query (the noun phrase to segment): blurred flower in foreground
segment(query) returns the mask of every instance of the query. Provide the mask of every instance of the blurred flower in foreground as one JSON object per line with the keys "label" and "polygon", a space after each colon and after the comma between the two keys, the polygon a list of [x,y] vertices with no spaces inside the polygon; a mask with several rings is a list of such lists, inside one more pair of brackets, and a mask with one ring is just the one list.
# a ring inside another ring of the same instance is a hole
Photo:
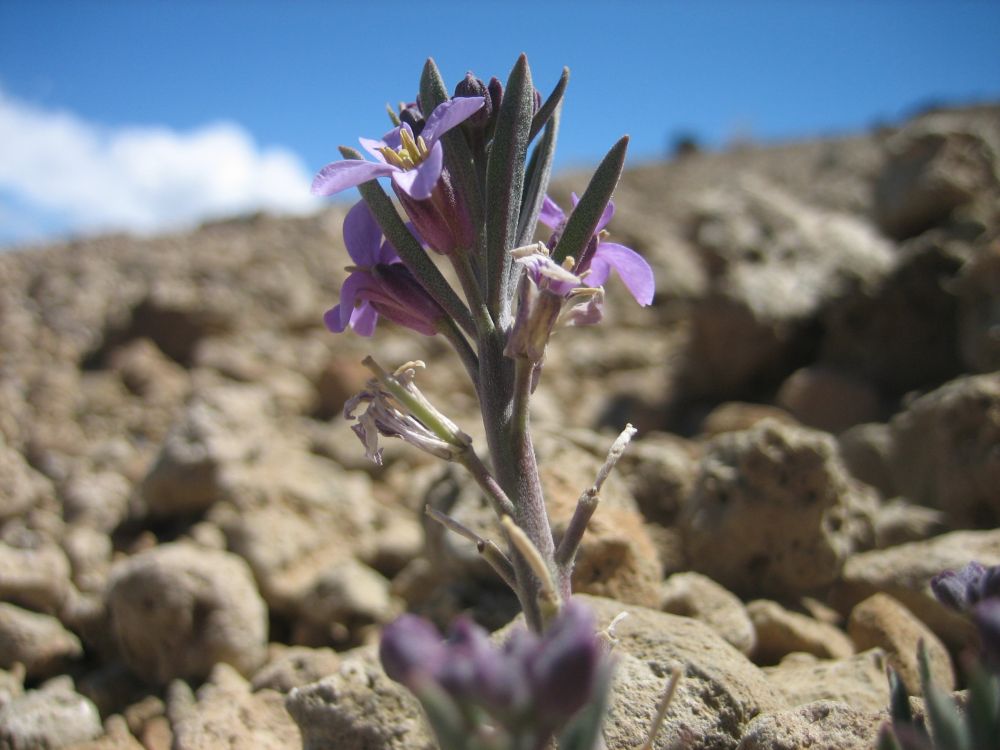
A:
{"label": "blurred flower in foreground", "polygon": [[[494,646],[487,632],[466,618],[453,623],[445,640],[429,622],[417,616],[405,615],[385,628],[379,650],[384,669],[391,678],[405,685],[421,700],[440,737],[464,737],[462,747],[545,747],[548,740],[563,730],[586,705],[601,709],[610,659],[595,632],[595,622],[588,608],[571,600],[541,636],[519,627],[502,646]],[[442,732],[438,723],[459,722]]]}

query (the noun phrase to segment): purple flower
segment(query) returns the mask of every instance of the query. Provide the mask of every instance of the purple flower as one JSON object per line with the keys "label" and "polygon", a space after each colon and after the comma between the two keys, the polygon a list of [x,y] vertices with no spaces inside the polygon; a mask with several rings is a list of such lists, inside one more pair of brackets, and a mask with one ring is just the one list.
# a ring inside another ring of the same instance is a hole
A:
{"label": "purple flower", "polygon": [[974,561],[959,570],[947,570],[933,577],[930,583],[933,592],[939,601],[957,611],[967,613],[979,602],[990,597],[1000,597],[1000,566],[987,567]]}
{"label": "purple flower", "polygon": [[[599,679],[608,664],[605,650],[596,635],[594,619],[586,607],[571,600],[541,636],[522,628],[516,629],[502,647],[494,646],[487,632],[470,620],[462,618],[454,622],[445,641],[431,624],[407,614],[384,629],[379,653],[386,673],[415,692],[418,698],[433,684],[444,691],[461,707],[482,709],[513,735],[526,730],[551,735],[562,727],[582,708],[593,700],[599,688]],[[462,713],[471,716],[478,712],[470,710]]]}
{"label": "purple flower", "polygon": [[430,622],[420,617],[409,614],[404,614],[383,629],[379,652],[380,659],[387,675],[392,679],[413,689],[422,680],[435,678],[446,660],[446,650],[440,634]]}
{"label": "purple flower", "polygon": [[329,196],[379,177],[390,176],[396,188],[415,200],[425,200],[431,197],[443,170],[443,150],[439,141],[442,135],[467,119],[483,107],[485,102],[483,97],[456,97],[448,100],[437,106],[427,119],[420,134],[415,137],[412,128],[406,122],[390,131],[379,140],[360,138],[361,145],[376,159],[375,163],[356,160],[346,160],[331,163],[321,169],[314,180],[311,191],[315,194]]}
{"label": "purple flower", "polygon": [[[605,227],[610,223],[615,211],[614,203],[609,201],[598,223],[595,236],[596,246],[587,250],[582,258],[578,259],[573,271],[582,278],[587,286],[595,287],[602,286],[608,278],[611,270],[615,270],[631,294],[640,305],[645,306],[652,302],[655,289],[655,282],[652,270],[646,261],[635,251],[625,246],[603,240],[606,235]],[[538,219],[554,231],[549,243],[550,249],[555,247],[568,219],[566,213],[547,195]],[[572,199],[574,209],[579,200],[574,192]]]}
{"label": "purple flower", "polygon": [[434,335],[437,331],[437,323],[445,314],[404,265],[391,245],[383,239],[381,230],[363,200],[351,208],[344,221],[343,234],[345,245],[354,264],[341,289],[340,303],[325,313],[324,322],[332,332],[343,332],[348,326],[361,336],[372,336],[380,314],[399,324],[427,335]]}

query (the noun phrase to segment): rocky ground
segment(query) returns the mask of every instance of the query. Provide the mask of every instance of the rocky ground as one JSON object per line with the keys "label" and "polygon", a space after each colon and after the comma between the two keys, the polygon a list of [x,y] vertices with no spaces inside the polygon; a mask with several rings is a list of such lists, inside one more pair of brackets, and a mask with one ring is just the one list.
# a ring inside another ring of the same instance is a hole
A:
{"label": "rocky ground", "polygon": [[[888,703],[884,663],[894,664],[915,693],[915,649],[923,638],[940,684],[961,688],[956,656],[970,642],[971,632],[930,597],[929,577],[972,560],[1000,562],[1000,106],[926,113],[900,126],[860,136],[702,154],[632,167],[619,187],[613,235],[649,258],[659,281],[655,305],[641,310],[612,281],[607,319],[599,328],[560,333],[553,342],[533,414],[547,493],[557,533],[618,428],[630,420],[642,430],[593,519],[575,579],[605,623],[621,611],[618,675],[607,730],[608,747],[619,750],[640,741],[672,668],[684,670],[678,695],[656,748],[870,748]],[[444,343],[385,326],[373,341],[325,332],[319,317],[336,299],[346,260],[339,234],[342,208],[311,219],[255,217],[208,225],[193,233],[142,240],[117,235],[0,255],[0,748],[325,748],[365,750],[430,748],[428,731],[413,698],[383,675],[372,650],[381,625],[408,608],[444,622],[462,610],[497,628],[516,614],[516,603],[464,543],[425,523],[419,510],[428,502],[488,531],[492,520],[466,479],[403,445],[387,444],[385,466],[371,466],[338,412],[366,378],[359,360],[371,350],[385,366],[425,358],[422,386],[468,433],[479,435],[472,396]],[[558,194],[584,186],[567,174]]]}

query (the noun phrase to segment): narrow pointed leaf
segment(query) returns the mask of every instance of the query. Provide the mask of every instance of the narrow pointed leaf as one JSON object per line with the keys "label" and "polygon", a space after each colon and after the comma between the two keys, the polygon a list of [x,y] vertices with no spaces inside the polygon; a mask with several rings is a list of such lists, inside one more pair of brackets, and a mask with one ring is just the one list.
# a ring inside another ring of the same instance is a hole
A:
{"label": "narrow pointed leaf", "polygon": [[[444,134],[441,139],[445,149],[445,162],[468,209],[472,224],[481,235],[483,223],[483,198],[477,176],[473,154],[462,128],[456,127]],[[436,64],[432,58],[427,59],[420,80],[420,95],[422,104],[426,107],[425,118],[437,106],[450,98],[446,85]]]}
{"label": "narrow pointed leaf", "polygon": [[534,139],[547,123],[555,114],[562,101],[569,79],[569,67],[564,67],[558,82],[552,92],[534,115],[529,133],[529,142]]}
{"label": "narrow pointed leaf", "polygon": [[551,174],[552,166],[561,114],[561,107],[557,107],[548,121],[541,139],[532,154],[526,173],[526,182],[515,246],[522,246],[530,242],[534,235],[541,209],[545,199]]}
{"label": "narrow pointed leaf", "polygon": [[615,190],[624,166],[629,137],[624,135],[610,150],[599,165],[579,202],[572,212],[555,250],[553,259],[561,264],[568,255],[578,259],[593,236],[603,213]]}
{"label": "narrow pointed leaf", "polygon": [[890,727],[887,725],[881,728],[877,741],[876,750],[904,750],[894,736]]}
{"label": "narrow pointed leaf", "polygon": [[487,260],[485,267],[485,276],[487,283],[487,303],[492,315],[499,321],[507,317],[509,312],[510,298],[508,283],[510,273],[508,267],[511,263],[510,252],[516,239],[524,177],[524,168],[533,108],[533,88],[526,56],[521,54],[508,79],[499,113],[488,160],[486,188]]}
{"label": "narrow pointed leaf", "polygon": [[1000,675],[993,675],[980,664],[974,662],[968,670],[968,689],[967,717],[972,735],[972,747],[976,750],[992,750],[1000,733]]}
{"label": "narrow pointed leaf", "polygon": [[931,681],[928,655],[924,643],[920,642],[918,649],[918,657],[923,693],[934,746],[951,750],[971,750],[971,736],[953,700],[941,689]]}
{"label": "narrow pointed leaf", "polygon": [[[360,192],[386,237],[395,248],[400,257],[437,303],[468,333],[473,334],[475,327],[468,309],[455,292],[400,217],[392,201],[375,179],[357,186]],[[341,147],[340,152],[347,159],[362,159],[361,154],[352,148]]]}
{"label": "narrow pointed leaf", "polygon": [[901,724],[911,724],[913,719],[909,701],[909,696],[905,687],[897,672],[892,667],[888,667],[888,678],[890,686],[890,715],[894,723]]}

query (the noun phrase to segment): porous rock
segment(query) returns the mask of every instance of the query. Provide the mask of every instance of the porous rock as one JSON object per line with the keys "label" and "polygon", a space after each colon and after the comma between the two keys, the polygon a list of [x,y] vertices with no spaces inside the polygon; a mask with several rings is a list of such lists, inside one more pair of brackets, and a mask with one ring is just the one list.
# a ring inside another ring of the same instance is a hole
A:
{"label": "porous rock", "polygon": [[267,612],[246,563],[231,553],[202,549],[181,542],[158,546],[121,561],[112,570],[107,598],[113,630],[124,660],[136,674],[154,683],[163,684],[175,678],[200,679],[206,677],[217,662],[225,662],[249,675],[265,658],[267,630]]}
{"label": "porous rock", "polygon": [[702,196],[692,230],[709,270],[710,290],[694,307],[686,384],[690,392],[718,397],[735,397],[761,383],[773,380],[786,371],[807,338],[808,324],[827,302],[851,288],[876,283],[891,267],[894,259],[890,245],[865,224],[851,216],[805,204],[770,181],[756,176],[726,185]]}
{"label": "porous rock", "polygon": [[886,657],[884,651],[876,647],[848,657],[833,659],[820,659],[804,653],[791,654],[776,665],[763,670],[772,685],[783,694],[792,707],[823,700],[845,703],[856,709],[874,712],[884,710],[889,704],[890,697],[889,686],[885,671]]}
{"label": "porous rock", "polygon": [[170,430],[156,460],[141,484],[141,495],[150,514],[161,517],[185,516],[203,512],[227,495],[221,484],[223,472],[233,466],[255,460],[269,442],[271,426],[267,417],[272,408],[269,395],[261,386],[234,384],[208,389],[200,389]]}
{"label": "porous rock", "polygon": [[320,573],[301,603],[296,631],[299,635],[295,641],[308,645],[328,643],[332,634],[336,642],[357,642],[365,632],[374,635],[373,626],[386,623],[398,612],[398,605],[390,595],[388,580],[371,568],[350,557],[339,564]]}
{"label": "porous rock", "polygon": [[740,596],[806,594],[835,580],[845,560],[853,552],[873,544],[873,520],[878,501],[874,491],[850,478],[839,458],[834,440],[828,434],[766,420],[751,430],[721,435],[707,443],[695,488],[690,495],[681,520],[690,568],[705,574]]}
{"label": "porous rock", "polygon": [[0,501],[0,523],[23,513],[40,503],[48,496],[52,495],[52,488],[46,477],[31,467],[19,451],[9,444],[1,431],[0,434]]}
{"label": "porous rock", "polygon": [[888,549],[865,552],[854,555],[845,564],[840,579],[831,593],[831,603],[846,616],[856,604],[876,593],[886,593],[898,601],[923,622],[951,648],[960,649],[971,645],[975,636],[974,630],[966,618],[947,608],[935,598],[930,587],[930,578],[945,570],[958,570],[974,559],[987,566],[1000,564],[1000,528],[987,531],[967,531],[953,532],[925,540],[899,545]]}
{"label": "porous rock", "polygon": [[161,750],[157,748],[151,748],[140,743],[130,731],[126,720],[121,716],[116,714],[108,717],[104,724],[104,734],[99,738],[89,741],[72,745],[71,750]]}
{"label": "porous rock", "polygon": [[832,368],[815,365],[797,369],[781,385],[776,396],[776,403],[790,413],[799,422],[806,426],[837,434],[857,424],[875,421],[882,417],[882,405],[877,391],[871,384],[849,373]]}
{"label": "porous rock", "polygon": [[620,461],[616,470],[624,480],[646,520],[667,526],[675,522],[685,499],[695,481],[700,450],[696,443],[667,433],[653,432],[644,434],[630,445]]}
{"label": "porous rock", "polygon": [[833,625],[793,611],[789,611],[776,602],[767,600],[756,600],[748,603],[746,609],[755,628],[757,644],[753,656],[756,662],[762,664],[775,664],[788,654],[802,652],[822,658],[841,658],[851,656],[855,650],[850,639],[839,629]]}
{"label": "porous rock", "polygon": [[287,442],[276,439],[261,459],[227,475],[224,486],[231,499],[213,507],[207,518],[223,530],[228,548],[245,559],[252,570],[265,600],[272,611],[284,615],[296,615],[300,612],[304,598],[315,585],[320,575],[353,557],[366,557],[373,548],[374,515],[371,482],[365,474],[345,471],[331,461],[308,453]]}
{"label": "porous rock", "polygon": [[284,709],[284,695],[266,688],[254,692],[247,681],[229,665],[222,663],[213,669],[210,679],[194,694],[186,683],[179,680],[171,683],[167,704],[167,714],[173,730],[173,750],[199,750],[218,747],[251,747],[263,750],[284,750],[301,745],[300,733],[295,723]]}
{"label": "porous rock", "polygon": [[701,749],[732,748],[752,718],[760,713],[787,707],[783,696],[769,684],[761,671],[709,627],[698,621],[598,597],[580,596],[580,600],[595,610],[599,628],[605,628],[615,616],[626,610],[628,616],[616,625],[617,650],[624,656],[615,679],[606,730],[609,747],[633,747],[643,741],[671,671],[679,666],[682,675],[670,714],[656,747],[671,747],[683,742],[685,747]]}
{"label": "porous rock", "polygon": [[886,720],[885,715],[857,709],[846,704],[833,701],[818,701],[786,710],[762,715],[752,722],[739,742],[737,750],[800,750],[807,747],[826,748],[838,750],[869,750],[874,747],[880,729]]}
{"label": "porous rock", "polygon": [[82,655],[82,647],[78,638],[63,627],[56,618],[22,609],[14,605],[0,602],[0,667],[9,669],[18,663],[23,664],[30,679],[43,679],[56,673],[70,661]]}
{"label": "porous rock", "polygon": [[995,243],[965,265],[956,281],[955,290],[958,297],[958,331],[959,349],[963,364],[974,372],[986,373],[1000,370],[1000,244]]}
{"label": "porous rock", "polygon": [[917,399],[890,422],[893,442],[890,465],[894,483],[899,493],[914,502],[943,510],[952,526],[963,528],[992,528],[1000,525],[1000,382],[1000,372],[956,379]]}
{"label": "porous rock", "polygon": [[18,604],[33,610],[49,613],[56,612],[65,599],[70,588],[70,565],[63,551],[45,535],[28,532],[20,535],[12,542],[0,541],[0,600]]}
{"label": "porous rock", "polygon": [[331,648],[309,648],[298,646],[287,647],[279,644],[272,644],[269,649],[270,653],[268,662],[253,675],[251,685],[254,690],[267,688],[284,694],[289,692],[294,688],[316,682],[336,672],[340,664],[340,656]]}
{"label": "porous rock", "polygon": [[45,684],[41,689],[28,691],[0,708],[0,750],[54,750],[97,738],[103,731],[98,711],[92,703],[73,689],[72,681],[68,677],[55,679]]}
{"label": "porous rock", "polygon": [[886,158],[884,168],[875,183],[874,197],[875,219],[886,234],[898,238],[911,237],[948,220],[957,209],[971,203],[979,197],[995,192],[998,186],[996,145],[991,143],[990,135],[971,125],[962,126],[952,121],[947,114],[932,114],[911,123],[885,142]]}
{"label": "porous rock", "polygon": [[433,750],[437,746],[417,699],[405,688],[386,676],[378,660],[377,649],[373,646],[365,646],[345,654],[339,670],[334,674],[316,683],[293,689],[287,696],[285,706],[301,730],[303,750],[326,750],[331,747],[340,750]]}
{"label": "porous rock", "polygon": [[954,670],[947,649],[931,630],[895,599],[886,594],[875,594],[856,605],[853,609],[847,625],[850,636],[859,649],[880,648],[885,651],[888,661],[896,670],[910,695],[922,695],[918,655],[918,650],[921,643],[926,651],[932,681],[943,690],[950,691],[955,688]]}
{"label": "porous rock", "polygon": [[671,576],[662,584],[660,609],[671,614],[694,618],[710,626],[724,639],[744,654],[749,654],[753,651],[756,641],[755,629],[746,609],[739,598],[707,577],[693,572],[681,572]]}
{"label": "porous rock", "polygon": [[971,252],[967,245],[932,236],[922,236],[904,244],[897,252],[894,269],[872,286],[854,289],[826,305],[821,316],[823,335],[818,359],[822,365],[848,372],[874,386],[885,396],[901,396],[914,389],[927,389],[961,372],[956,335],[957,300],[950,288]]}

